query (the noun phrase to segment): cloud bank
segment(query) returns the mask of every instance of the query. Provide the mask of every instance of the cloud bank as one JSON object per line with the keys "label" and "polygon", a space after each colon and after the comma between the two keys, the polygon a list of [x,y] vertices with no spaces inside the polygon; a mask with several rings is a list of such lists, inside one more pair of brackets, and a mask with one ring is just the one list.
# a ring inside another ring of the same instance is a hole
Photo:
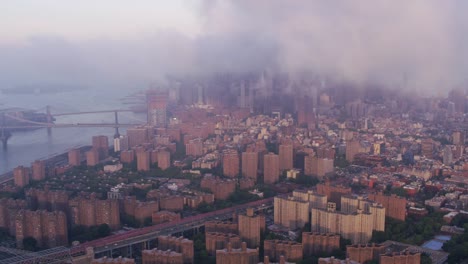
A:
{"label": "cloud bank", "polygon": [[0,86],[10,86],[40,82],[73,83],[87,86],[118,87],[143,86],[152,81],[162,80],[166,75],[204,75],[216,72],[243,72],[268,70],[289,73],[293,76],[304,72],[360,85],[371,82],[389,87],[420,91],[430,93],[441,93],[458,86],[466,86],[468,78],[468,17],[464,15],[468,7],[467,1],[459,0],[448,1],[426,0],[399,1],[391,0],[343,0],[331,1],[309,0],[237,0],[227,1],[208,0],[201,1],[196,9],[202,29],[198,35],[190,36],[174,31],[153,32],[136,37],[116,39],[102,38],[73,43],[58,36],[33,36],[25,43],[0,45]]}

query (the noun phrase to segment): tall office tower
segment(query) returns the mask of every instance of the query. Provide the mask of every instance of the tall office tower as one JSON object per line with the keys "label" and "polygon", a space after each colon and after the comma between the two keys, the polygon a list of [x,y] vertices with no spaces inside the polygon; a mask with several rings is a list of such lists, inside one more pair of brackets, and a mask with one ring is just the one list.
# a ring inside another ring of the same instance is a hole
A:
{"label": "tall office tower", "polygon": [[204,87],[202,85],[198,84],[196,85],[197,89],[197,102],[199,105],[203,105],[204,103]]}
{"label": "tall office tower", "polygon": [[303,244],[293,241],[273,240],[264,240],[264,256],[268,256],[269,260],[276,261],[280,262],[280,256],[284,256],[286,261],[295,263],[301,261],[303,258]]}
{"label": "tall office tower", "polygon": [[264,183],[271,184],[276,183],[279,179],[280,174],[279,163],[279,156],[273,153],[269,153],[265,155],[264,156]]}
{"label": "tall office tower", "polygon": [[73,166],[77,166],[81,165],[81,154],[80,149],[73,149],[68,152],[68,161],[69,165]]}
{"label": "tall office tower", "polygon": [[65,213],[57,211],[53,212],[49,212],[40,210],[39,211],[21,210],[16,215],[15,220],[16,242],[18,247],[23,248],[23,239],[27,237],[32,237],[36,239],[38,247],[54,247],[66,245],[68,244],[67,228],[67,222]]}
{"label": "tall office tower", "polygon": [[165,170],[171,166],[170,152],[166,151],[159,151],[157,154],[157,160],[158,166],[161,170]]}
{"label": "tall office tower", "polygon": [[161,127],[165,127],[167,123],[166,109],[167,107],[168,93],[161,91],[157,91],[151,90],[153,91],[148,91],[146,95],[148,108],[148,125],[152,126]]}
{"label": "tall office tower", "polygon": [[220,250],[216,250],[216,264],[259,264],[259,248],[253,249],[247,248],[246,243],[242,241],[241,248],[235,250],[229,242],[227,248]]}
{"label": "tall office tower", "polygon": [[99,159],[101,160],[107,158],[109,154],[109,146],[108,137],[103,135],[99,135],[97,136],[93,136],[92,139],[92,147],[98,151]]}
{"label": "tall office tower", "polygon": [[92,148],[92,149],[86,152],[86,162],[87,166],[94,166],[98,164],[99,162],[99,153],[96,149]]}
{"label": "tall office tower", "polygon": [[288,170],[293,168],[293,145],[291,144],[281,144],[279,147],[279,163],[280,161],[279,168],[281,170]]}
{"label": "tall office tower", "polygon": [[252,179],[257,180],[258,164],[258,153],[256,152],[243,152],[242,155],[242,175],[243,177],[247,177]]}
{"label": "tall office tower", "polygon": [[465,113],[466,103],[466,99],[465,92],[461,89],[454,89],[449,92],[449,94],[448,99],[454,103],[455,105],[455,111],[459,113]]}
{"label": "tall office tower", "polygon": [[45,161],[37,160],[32,163],[32,180],[38,181],[41,180],[45,179],[46,174],[45,165]]}
{"label": "tall office tower", "polygon": [[149,171],[150,169],[150,153],[147,151],[140,151],[136,153],[137,159],[137,170],[140,171]]}
{"label": "tall office tower", "polygon": [[15,186],[22,187],[24,187],[29,184],[30,180],[30,173],[29,168],[28,168],[21,166],[17,166],[13,171],[14,178],[14,182]]}
{"label": "tall office tower", "polygon": [[452,143],[455,145],[464,145],[465,141],[465,135],[464,131],[454,131],[452,134]]}
{"label": "tall office tower", "polygon": [[255,215],[253,208],[248,208],[245,215],[242,214],[238,216],[238,220],[239,236],[241,237],[242,241],[246,242],[249,248],[255,248],[260,246],[260,234],[262,229],[265,230],[265,217],[260,215]]}
{"label": "tall office tower", "polygon": [[237,151],[232,149],[223,152],[223,175],[229,177],[237,177],[239,174],[239,155]]}

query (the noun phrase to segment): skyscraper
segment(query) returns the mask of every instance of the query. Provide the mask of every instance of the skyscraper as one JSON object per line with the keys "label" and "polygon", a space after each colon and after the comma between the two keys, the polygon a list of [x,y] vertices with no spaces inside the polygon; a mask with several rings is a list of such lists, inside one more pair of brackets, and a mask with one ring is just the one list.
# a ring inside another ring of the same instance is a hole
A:
{"label": "skyscraper", "polygon": [[168,93],[161,91],[157,91],[151,90],[153,91],[148,91],[146,95],[148,110],[147,119],[148,117],[148,125],[152,126],[161,127],[165,127],[167,123],[166,109],[167,107]]}

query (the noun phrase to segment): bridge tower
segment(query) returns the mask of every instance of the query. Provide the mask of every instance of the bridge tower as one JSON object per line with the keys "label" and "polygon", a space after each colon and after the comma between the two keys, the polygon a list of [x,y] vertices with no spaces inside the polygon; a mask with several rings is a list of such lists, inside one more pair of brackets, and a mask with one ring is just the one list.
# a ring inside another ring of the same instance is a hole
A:
{"label": "bridge tower", "polygon": [[1,124],[0,139],[2,142],[3,148],[6,149],[7,147],[7,142],[8,140],[11,136],[11,132],[9,131],[5,128],[6,124],[5,113],[2,113],[2,117],[1,120],[2,120]]}
{"label": "bridge tower", "polygon": [[[46,120],[48,124],[51,124],[53,120],[53,117],[52,117],[50,105],[47,105],[46,108]],[[47,131],[48,135],[51,135],[51,129],[50,125],[47,127]]]}

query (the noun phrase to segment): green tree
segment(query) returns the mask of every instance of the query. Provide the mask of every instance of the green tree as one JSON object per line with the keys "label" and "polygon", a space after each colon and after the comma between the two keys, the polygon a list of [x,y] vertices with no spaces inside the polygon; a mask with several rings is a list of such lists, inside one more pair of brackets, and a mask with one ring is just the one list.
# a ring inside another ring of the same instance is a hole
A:
{"label": "green tree", "polygon": [[38,249],[37,244],[37,240],[35,238],[31,237],[25,237],[22,242],[23,244],[23,248],[28,251],[37,251]]}
{"label": "green tree", "polygon": [[98,238],[109,236],[111,234],[111,230],[108,224],[104,223],[104,224],[99,225],[97,229],[97,237],[100,237]]}

